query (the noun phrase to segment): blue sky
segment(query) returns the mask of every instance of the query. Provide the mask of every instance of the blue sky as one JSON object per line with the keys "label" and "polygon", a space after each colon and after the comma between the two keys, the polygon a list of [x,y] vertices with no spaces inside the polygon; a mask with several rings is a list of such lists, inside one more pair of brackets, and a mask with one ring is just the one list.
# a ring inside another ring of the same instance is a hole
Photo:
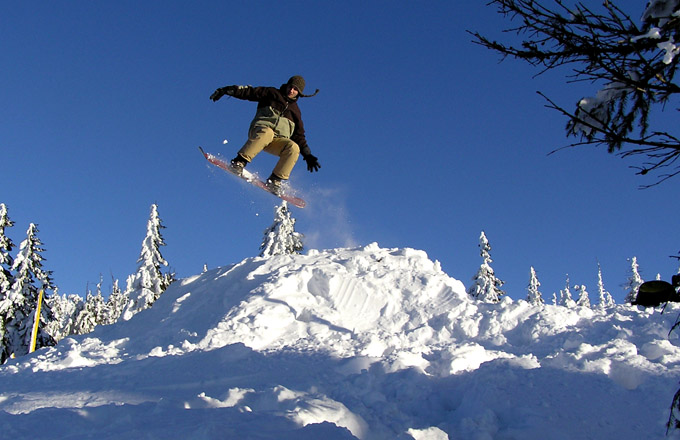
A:
{"label": "blue sky", "polygon": [[[307,248],[330,248],[378,243],[381,247],[412,247],[426,251],[448,274],[468,284],[481,263],[477,243],[483,229],[492,244],[493,267],[513,299],[525,297],[530,265],[535,267],[546,298],[563,287],[568,273],[572,284],[585,284],[595,297],[598,261],[602,266],[605,285],[619,303],[631,256],[637,256],[644,279],[668,278],[679,269],[677,261],[668,257],[680,251],[676,179],[646,191],[637,188],[653,179],[637,176],[627,167],[636,164],[593,148],[572,149],[548,156],[549,151],[567,144],[563,119],[534,92],[540,90],[565,107],[598,90],[596,84],[564,84],[565,71],[532,78],[537,71],[472,44],[468,29],[498,37],[509,24],[484,2],[310,2],[134,1],[98,2],[21,2],[4,8],[0,23],[2,66],[0,70],[0,136],[4,174],[0,199],[17,225],[6,232],[18,247],[30,222],[38,224],[48,269],[62,292],[83,294],[103,276],[106,294],[114,277],[123,285],[127,276],[135,271],[151,203],[157,203],[165,227],[163,255],[180,277],[196,274],[204,268],[227,265],[258,254],[263,230],[271,224],[278,200],[208,166],[196,147],[231,158],[244,141],[256,104],[234,99],[208,100],[214,88],[232,84],[279,86],[292,75],[304,75],[308,92],[321,88],[319,95],[300,102],[310,147],[323,165],[319,173],[309,174],[301,161],[290,179],[310,204],[305,210],[294,210],[298,231],[307,235]],[[263,153],[249,168],[267,174],[276,159]],[[646,2],[628,0],[618,4],[637,17]]]}

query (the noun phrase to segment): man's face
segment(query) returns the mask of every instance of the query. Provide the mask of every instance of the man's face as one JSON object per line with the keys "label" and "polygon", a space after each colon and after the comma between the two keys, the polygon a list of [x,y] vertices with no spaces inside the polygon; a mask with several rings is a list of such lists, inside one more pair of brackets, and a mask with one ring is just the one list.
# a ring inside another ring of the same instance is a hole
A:
{"label": "man's face", "polygon": [[292,99],[298,96],[299,92],[299,90],[294,86],[289,86],[288,97]]}

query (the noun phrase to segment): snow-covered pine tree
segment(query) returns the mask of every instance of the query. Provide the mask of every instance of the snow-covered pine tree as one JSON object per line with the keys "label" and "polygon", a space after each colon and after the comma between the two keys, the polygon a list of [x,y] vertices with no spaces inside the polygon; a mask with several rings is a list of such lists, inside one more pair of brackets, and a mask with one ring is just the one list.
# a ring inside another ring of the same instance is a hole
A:
{"label": "snow-covered pine tree", "polygon": [[578,293],[576,304],[577,305],[582,307],[586,307],[590,308],[591,305],[588,292],[586,286],[582,284],[583,285],[579,285],[575,286],[575,288]]}
{"label": "snow-covered pine tree", "polygon": [[611,294],[605,289],[602,276],[602,272],[600,264],[598,264],[598,295],[599,299],[598,306],[602,311],[615,305],[615,302]]}
{"label": "snow-covered pine tree", "polygon": [[10,254],[14,247],[13,243],[5,233],[5,228],[15,225],[9,218],[5,204],[0,204],[0,364],[3,362],[2,355],[4,345],[5,323],[8,320],[7,313],[10,309],[10,305],[8,297],[10,289],[14,282],[14,278],[10,269],[13,264],[13,259]]}
{"label": "snow-covered pine tree", "polygon": [[[8,318],[5,324],[4,347],[2,355],[2,362],[13,353],[17,356],[25,355],[29,352],[40,290],[47,296],[47,291],[54,289],[50,271],[43,270],[42,265],[43,258],[40,253],[44,251],[41,242],[37,236],[38,230],[37,226],[31,223],[27,231],[27,238],[20,244],[20,251],[13,263],[12,269],[15,273],[15,281],[9,291],[7,309],[0,312],[5,313]],[[46,324],[53,320],[53,316],[47,300],[42,303],[35,349],[56,344],[55,340],[46,330]]]}
{"label": "snow-covered pine tree", "polygon": [[6,236],[5,228],[14,226],[14,222],[9,219],[7,209],[5,204],[0,204],[0,301],[5,298],[10,288],[14,282],[14,279],[10,270],[13,264],[13,259],[9,253],[14,249],[14,245],[10,238]]}
{"label": "snow-covered pine tree", "polygon": [[564,289],[560,291],[560,300],[559,305],[566,307],[571,308],[575,307],[576,303],[572,298],[569,275],[567,275]]}
{"label": "snow-covered pine tree", "polygon": [[274,223],[264,231],[264,235],[262,243],[260,247],[260,256],[265,257],[270,257],[275,255],[298,254],[302,251],[303,247],[302,239],[303,235],[295,231],[294,225],[296,221],[292,216],[287,206],[287,202],[283,201],[275,210]]}
{"label": "snow-covered pine tree", "polygon": [[542,294],[539,290],[540,285],[541,285],[537,277],[534,267],[532,266],[530,269],[530,279],[529,284],[527,288],[528,293],[527,300],[530,304],[535,305],[540,305],[544,304]]}
{"label": "snow-covered pine tree", "polygon": [[96,286],[96,293],[93,294],[88,288],[84,306],[76,318],[74,329],[75,334],[85,334],[94,331],[95,327],[102,324],[107,318],[107,302],[104,300],[101,287],[103,282],[102,277]]}
{"label": "snow-covered pine tree", "polygon": [[118,284],[118,280],[115,280],[111,294],[110,294],[106,303],[105,314],[100,325],[109,325],[115,323],[121,316],[129,299],[126,292],[122,292]]}
{"label": "snow-covered pine tree", "polygon": [[639,288],[644,282],[639,273],[639,266],[636,257],[632,257],[630,260],[631,263],[630,274],[624,286],[624,291],[628,292],[624,300],[625,303],[630,304],[636,300]]}
{"label": "snow-covered pine tree", "polygon": [[92,292],[88,290],[84,304],[84,306],[76,318],[73,333],[78,335],[91,333],[100,322],[105,304],[101,292],[98,287],[96,294],[92,294]]}
{"label": "snow-covered pine tree", "polygon": [[506,293],[499,288],[505,283],[495,276],[494,271],[489,264],[493,261],[490,256],[491,247],[483,230],[479,240],[480,256],[484,259],[476,275],[472,278],[473,284],[468,288],[467,293],[471,296],[481,301],[493,303],[500,301],[500,297]]}
{"label": "snow-covered pine tree", "polygon": [[164,227],[158,213],[157,204],[152,204],[150,215],[147,225],[147,232],[142,244],[141,254],[138,260],[139,267],[132,279],[128,279],[128,291],[130,299],[123,316],[126,321],[135,314],[152,306],[164,291],[174,280],[174,273],[164,274],[160,271],[162,266],[169,266],[160,251],[160,247],[165,245],[161,232]]}
{"label": "snow-covered pine tree", "polygon": [[103,278],[100,274],[100,280],[96,287],[96,294],[93,300],[94,304],[95,320],[97,325],[101,325],[105,321],[107,313],[107,301],[104,299],[102,290]]}
{"label": "snow-covered pine tree", "polygon": [[78,316],[84,308],[84,303],[82,297],[74,294],[66,295],[60,295],[55,293],[46,299],[53,313],[54,318],[47,326],[47,330],[54,338],[57,343],[66,337],[75,333],[76,320]]}

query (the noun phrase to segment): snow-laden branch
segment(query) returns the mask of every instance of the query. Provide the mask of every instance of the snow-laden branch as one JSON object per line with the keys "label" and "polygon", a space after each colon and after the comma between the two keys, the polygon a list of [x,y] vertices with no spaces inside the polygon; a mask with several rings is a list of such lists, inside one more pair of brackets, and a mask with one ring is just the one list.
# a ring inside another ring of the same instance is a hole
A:
{"label": "snow-laden branch", "polygon": [[567,111],[552,102],[550,107],[559,110],[568,118],[567,133],[581,138],[579,145],[606,145],[608,151],[626,157],[641,155],[645,158],[641,165],[633,166],[642,174],[674,167],[671,171],[660,175],[661,182],[680,173],[680,166],[676,161],[680,148],[677,137],[671,133],[675,126],[666,130],[652,127],[657,112],[667,111],[670,104],[676,103],[680,88],[675,79],[680,49],[680,14],[680,0],[652,0],[647,5],[640,20],[634,20],[608,0],[602,4],[602,12],[580,3],[568,7],[560,0],[493,0],[490,4],[497,6],[499,13],[520,23],[517,27],[507,30],[523,38],[518,44],[506,44],[491,40],[478,33],[472,33],[476,43],[500,53],[504,57],[511,57],[523,60],[541,69],[538,75],[559,67],[570,66],[572,70],[568,83],[589,82],[600,85],[594,95],[577,99],[574,111]]}

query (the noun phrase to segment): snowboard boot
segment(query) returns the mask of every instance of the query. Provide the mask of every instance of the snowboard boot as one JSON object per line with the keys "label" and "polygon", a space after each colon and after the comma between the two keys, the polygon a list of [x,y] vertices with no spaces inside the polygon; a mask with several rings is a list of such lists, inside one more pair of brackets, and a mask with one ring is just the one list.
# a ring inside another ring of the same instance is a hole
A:
{"label": "snowboard boot", "polygon": [[281,178],[272,173],[265,183],[269,191],[278,196],[282,195],[283,191],[282,182]]}
{"label": "snowboard boot", "polygon": [[230,164],[233,171],[233,172],[239,176],[241,176],[246,165],[247,165],[247,161],[242,157],[238,155],[233,159],[231,160]]}

